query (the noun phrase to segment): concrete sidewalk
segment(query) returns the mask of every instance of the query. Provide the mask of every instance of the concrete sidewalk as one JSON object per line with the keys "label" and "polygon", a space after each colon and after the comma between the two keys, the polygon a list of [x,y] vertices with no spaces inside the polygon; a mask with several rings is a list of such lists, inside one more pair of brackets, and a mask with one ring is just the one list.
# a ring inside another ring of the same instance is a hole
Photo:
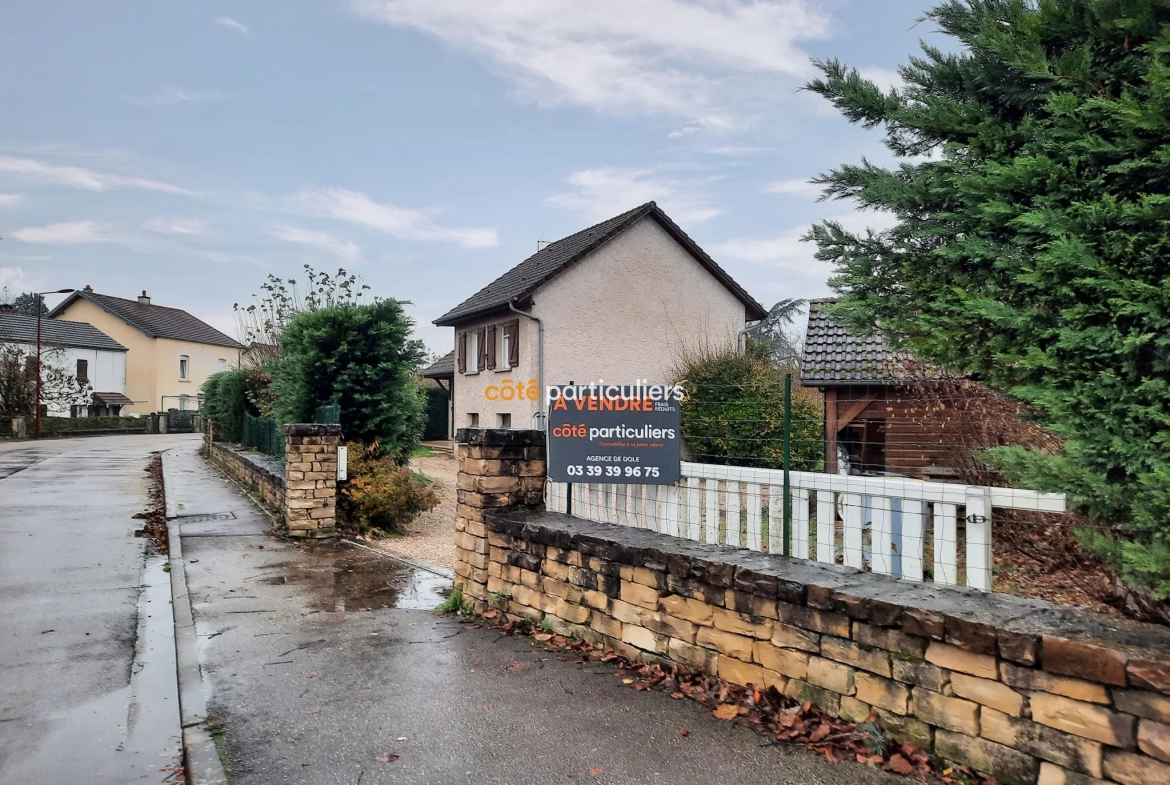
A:
{"label": "concrete sidewalk", "polygon": [[241,785],[420,783],[751,783],[827,785],[904,782],[881,772],[856,765],[831,765],[801,747],[766,746],[768,738],[717,720],[690,703],[659,692],[639,693],[622,684],[609,666],[560,661],[529,643],[431,614],[447,581],[408,568],[370,551],[343,544],[298,545],[265,536],[263,517],[186,445],[170,454],[181,499],[199,500],[199,515],[170,522],[179,526],[211,713],[220,725],[235,782]]}

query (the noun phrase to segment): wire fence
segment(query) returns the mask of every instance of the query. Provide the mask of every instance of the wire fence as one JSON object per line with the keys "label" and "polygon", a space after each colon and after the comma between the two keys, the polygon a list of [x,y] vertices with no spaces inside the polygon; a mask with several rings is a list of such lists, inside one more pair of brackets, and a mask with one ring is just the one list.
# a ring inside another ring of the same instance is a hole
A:
{"label": "wire fence", "polygon": [[1079,546],[1074,532],[1088,522],[1067,513],[1064,495],[1014,488],[980,456],[986,448],[1015,443],[1037,449],[1056,449],[1058,442],[1022,417],[1017,405],[977,385],[934,381],[896,386],[855,385],[811,390],[793,378],[787,391],[783,382],[689,385],[682,409],[684,456],[681,481],[674,486],[549,483],[548,509],[600,521],[640,527],[694,540],[844,565],[906,579],[987,589],[1015,581],[1020,592],[1038,596],[1091,594],[1104,584],[1099,560]]}
{"label": "wire fence", "polygon": [[331,404],[324,404],[316,408],[313,415],[312,422],[320,424],[339,424],[341,413],[340,405],[336,403]]}
{"label": "wire fence", "polygon": [[241,444],[245,447],[259,451],[283,461],[285,454],[285,436],[282,427],[276,421],[267,418],[255,417],[244,411],[241,432]]}

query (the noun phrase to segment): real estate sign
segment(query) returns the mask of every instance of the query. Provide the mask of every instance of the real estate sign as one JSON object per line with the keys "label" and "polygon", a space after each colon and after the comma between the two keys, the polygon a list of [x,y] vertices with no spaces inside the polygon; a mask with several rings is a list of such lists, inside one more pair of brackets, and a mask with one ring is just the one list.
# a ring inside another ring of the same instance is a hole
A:
{"label": "real estate sign", "polygon": [[607,385],[594,383],[586,385],[562,385],[548,387],[548,475],[553,481],[661,485],[674,485],[680,477],[681,445],[681,403],[684,393],[681,387],[666,385]]}

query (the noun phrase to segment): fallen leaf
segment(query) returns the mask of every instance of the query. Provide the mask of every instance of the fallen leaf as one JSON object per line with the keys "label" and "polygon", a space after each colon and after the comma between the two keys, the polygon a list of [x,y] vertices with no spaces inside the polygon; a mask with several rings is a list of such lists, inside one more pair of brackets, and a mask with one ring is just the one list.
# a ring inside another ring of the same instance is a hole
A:
{"label": "fallen leaf", "polygon": [[495,619],[498,615],[498,611],[495,609],[488,609],[483,612],[482,617],[485,619]]}
{"label": "fallen leaf", "polygon": [[380,762],[387,763],[398,759],[400,755],[396,753],[392,753],[385,756],[381,756],[376,759]]}
{"label": "fallen leaf", "polygon": [[671,693],[671,697],[675,699],[683,699],[686,697],[684,693],[680,691],[675,692]]}
{"label": "fallen leaf", "polygon": [[599,775],[603,772],[601,768],[592,768],[588,771],[590,775]]}
{"label": "fallen leaf", "polygon": [[731,720],[736,718],[739,714],[739,708],[733,704],[727,703],[721,705],[713,712],[714,716],[722,720]]}
{"label": "fallen leaf", "polygon": [[518,670],[524,668],[523,664],[519,663],[514,663],[506,668],[509,670]]}
{"label": "fallen leaf", "polygon": [[242,708],[246,706],[246,703],[241,703],[237,705],[237,708]]}
{"label": "fallen leaf", "polygon": [[825,739],[831,731],[830,725],[826,724],[821,724],[809,735],[808,740],[811,743],[817,743]]}
{"label": "fallen leaf", "polygon": [[682,729],[677,731],[678,735],[685,737],[689,736],[689,730]]}
{"label": "fallen leaf", "polygon": [[406,741],[407,739],[407,737],[403,736],[397,737],[396,741]]}
{"label": "fallen leaf", "polygon": [[623,678],[622,680],[624,684],[632,684],[635,680],[631,678]]}
{"label": "fallen leaf", "polygon": [[321,708],[314,708],[309,712],[315,714],[319,714],[321,710],[319,709]]}
{"label": "fallen leaf", "polygon": [[533,637],[536,641],[541,642],[547,642],[552,639],[553,635],[549,633],[536,633]]}
{"label": "fallen leaf", "polygon": [[361,691],[369,691],[372,689],[368,686],[361,688]]}
{"label": "fallen leaf", "polygon": [[318,676],[318,672],[310,672],[305,674],[306,678],[314,678]]}

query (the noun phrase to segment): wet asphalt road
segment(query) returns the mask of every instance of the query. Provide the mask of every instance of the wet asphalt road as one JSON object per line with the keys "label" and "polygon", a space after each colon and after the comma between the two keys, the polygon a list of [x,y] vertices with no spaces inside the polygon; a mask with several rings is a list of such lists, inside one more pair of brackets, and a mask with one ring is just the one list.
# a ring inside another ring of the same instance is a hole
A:
{"label": "wet asphalt road", "polygon": [[0,783],[7,785],[51,785],[82,782],[115,784],[173,782],[174,772],[163,770],[179,761],[179,727],[169,580],[163,568],[165,556],[146,556],[147,541],[132,534],[141,524],[132,517],[146,506],[146,467],[150,452],[192,440],[190,436],[132,436],[0,444],[0,664]]}
{"label": "wet asphalt road", "polygon": [[224,746],[237,785],[374,785],[378,783],[703,783],[834,785],[905,782],[853,763],[832,765],[801,747],[767,746],[768,738],[717,720],[694,705],[659,692],[639,693],[624,685],[608,665],[564,662],[525,641],[435,616],[423,608],[435,605],[443,581],[401,567],[381,555],[343,544],[303,546],[280,542],[264,534],[267,523],[186,447],[172,453],[188,516],[171,522],[180,526],[211,711],[224,730]]}

